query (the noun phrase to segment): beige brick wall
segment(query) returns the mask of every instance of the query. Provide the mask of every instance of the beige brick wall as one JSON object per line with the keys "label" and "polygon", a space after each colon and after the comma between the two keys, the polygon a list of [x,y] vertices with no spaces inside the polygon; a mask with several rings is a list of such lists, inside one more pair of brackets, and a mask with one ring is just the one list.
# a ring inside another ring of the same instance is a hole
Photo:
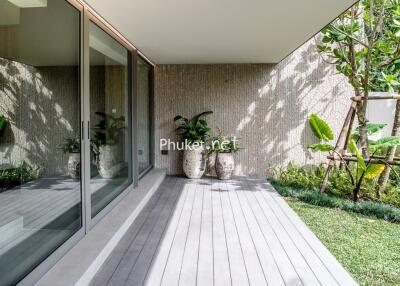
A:
{"label": "beige brick wall", "polygon": [[236,156],[236,174],[266,174],[269,167],[287,165],[291,160],[303,165],[318,163],[325,159],[320,155],[310,153],[306,147],[315,140],[308,126],[307,118],[310,113],[317,112],[330,123],[338,134],[347,109],[352,91],[345,78],[335,73],[335,68],[323,62],[316,51],[313,39],[277,65],[263,64],[189,65],[160,65],[155,69],[155,167],[160,168],[167,168],[169,174],[181,174],[181,151],[170,151],[168,155],[161,155],[159,144],[160,138],[169,138],[177,140],[174,130],[173,117],[178,114],[189,117],[206,110],[211,110],[215,113],[207,118],[212,128],[219,128],[227,135],[236,135],[244,149]]}

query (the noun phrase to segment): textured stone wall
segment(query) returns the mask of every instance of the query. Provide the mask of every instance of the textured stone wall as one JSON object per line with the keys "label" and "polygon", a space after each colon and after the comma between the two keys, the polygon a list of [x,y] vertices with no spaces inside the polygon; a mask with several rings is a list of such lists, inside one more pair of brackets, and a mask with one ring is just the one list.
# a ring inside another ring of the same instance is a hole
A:
{"label": "textured stone wall", "polygon": [[[60,150],[60,146],[66,138],[80,138],[80,107],[79,74],[78,67],[61,66],[57,67],[35,67],[0,58],[0,114],[4,114],[10,122],[4,133],[0,138],[0,169],[10,166],[14,166],[23,161],[40,169],[43,175],[54,175],[66,173],[68,157]],[[90,71],[91,81],[90,85],[91,95],[91,123],[93,128],[102,118],[96,115],[97,111],[112,114],[116,117],[125,116],[127,125],[128,120],[127,113],[128,103],[126,95],[126,82],[127,74],[124,68],[117,66],[93,66]],[[124,152],[127,138],[125,135],[121,143],[121,156],[128,157],[129,152]]]}
{"label": "textured stone wall", "polygon": [[318,113],[332,125],[337,135],[349,106],[349,98],[352,92],[345,78],[336,74],[334,67],[324,63],[319,56],[312,40],[301,47],[280,63],[276,65],[264,64],[189,65],[161,65],[156,67],[155,74],[155,167],[160,168],[167,168],[169,174],[182,174],[181,161],[182,152],[170,151],[168,155],[161,155],[159,144],[160,138],[169,138],[177,140],[174,130],[173,117],[178,114],[189,117],[206,110],[211,110],[215,113],[207,118],[214,131],[218,128],[225,134],[238,136],[242,149],[236,157],[236,174],[266,174],[270,167],[287,165],[291,160],[303,165],[319,163],[324,158],[320,155],[310,153],[307,146],[315,141],[307,122],[308,115],[313,112]]}
{"label": "textured stone wall", "polygon": [[79,121],[80,103],[78,79],[79,75],[77,67],[43,67],[37,68],[0,58],[0,113],[6,116],[9,121],[9,125],[0,139],[0,165],[10,165],[14,166],[22,161],[26,162],[41,169],[44,175],[65,173],[67,158],[59,148],[65,138],[74,137],[79,137]]}

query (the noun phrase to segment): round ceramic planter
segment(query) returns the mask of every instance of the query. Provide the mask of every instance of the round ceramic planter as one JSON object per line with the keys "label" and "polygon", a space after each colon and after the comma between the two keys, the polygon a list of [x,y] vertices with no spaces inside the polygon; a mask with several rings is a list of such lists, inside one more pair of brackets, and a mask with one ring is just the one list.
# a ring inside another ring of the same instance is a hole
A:
{"label": "round ceramic planter", "polygon": [[121,168],[120,163],[118,159],[118,146],[114,145],[103,145],[99,147],[99,157],[98,170],[101,177],[105,179],[111,179],[116,177],[119,173]]}
{"label": "round ceramic planter", "polygon": [[184,150],[183,161],[183,170],[185,175],[189,178],[194,179],[198,179],[202,177],[205,171],[205,154],[204,148],[203,146],[193,147],[191,145],[190,149]]}
{"label": "round ceramic planter", "polygon": [[232,153],[218,153],[216,159],[216,172],[218,179],[223,180],[227,180],[231,179],[235,166],[234,162],[234,158]]}
{"label": "round ceramic planter", "polygon": [[79,179],[80,177],[80,168],[81,164],[80,153],[69,153],[68,162],[68,175],[73,179]]}

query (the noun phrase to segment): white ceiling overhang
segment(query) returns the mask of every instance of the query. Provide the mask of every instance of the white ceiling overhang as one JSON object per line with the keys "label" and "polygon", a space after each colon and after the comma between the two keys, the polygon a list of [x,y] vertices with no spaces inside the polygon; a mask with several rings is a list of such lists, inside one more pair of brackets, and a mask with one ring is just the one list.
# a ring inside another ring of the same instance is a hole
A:
{"label": "white ceiling overhang", "polygon": [[355,0],[252,0],[248,1],[240,0],[124,0],[86,0],[87,3],[148,57],[157,64],[250,63],[276,63],[280,61],[353,4]]}

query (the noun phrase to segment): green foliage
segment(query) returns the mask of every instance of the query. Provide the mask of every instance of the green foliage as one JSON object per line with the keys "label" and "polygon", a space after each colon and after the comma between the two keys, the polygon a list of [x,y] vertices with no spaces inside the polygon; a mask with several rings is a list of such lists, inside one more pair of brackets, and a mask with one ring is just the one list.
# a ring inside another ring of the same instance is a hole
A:
{"label": "green foliage", "polygon": [[330,151],[334,150],[334,147],[332,145],[328,144],[321,143],[317,143],[315,144],[311,144],[307,147],[313,150],[314,151],[321,151],[323,152]]}
{"label": "green foliage", "polygon": [[206,111],[195,115],[192,119],[188,119],[180,115],[175,116],[174,121],[177,126],[176,130],[177,134],[181,135],[183,140],[187,140],[188,144],[198,143],[203,144],[208,138],[210,133],[210,129],[207,122],[202,118],[207,115],[214,113],[211,111]]}
{"label": "green foliage", "polygon": [[0,192],[2,192],[13,188],[38,178],[39,176],[39,170],[35,169],[27,164],[25,161],[21,162],[17,167],[0,170]]}
{"label": "green foliage", "polygon": [[301,218],[316,235],[352,276],[356,280],[360,286],[396,286],[400,285],[399,254],[396,250],[400,244],[400,224],[396,224],[351,212],[346,212],[339,209],[325,208],[308,204],[295,199],[287,198],[286,200],[290,206]]}
{"label": "green foliage", "polygon": [[[315,135],[320,139],[320,143],[310,145],[307,147],[315,151],[330,152],[338,155],[349,177],[351,183],[355,192],[354,197],[355,201],[358,198],[364,179],[371,180],[379,176],[384,171],[384,164],[371,164],[370,160],[365,160],[355,141],[359,139],[359,128],[357,128],[351,137],[348,143],[348,149],[357,160],[355,167],[351,167],[351,163],[343,159],[342,155],[338,154],[335,151],[333,146],[324,142],[328,141],[326,139],[333,138],[333,134],[329,138],[325,135],[320,135],[324,133],[329,134],[331,133],[331,129],[327,123],[321,119],[315,114],[310,115],[310,125]],[[400,137],[393,136],[380,139],[376,141],[369,141],[369,150],[374,154],[379,151],[382,151],[390,147],[400,145]],[[384,128],[386,124],[369,123],[366,128],[367,134],[370,135],[377,133]],[[321,130],[330,130],[330,132],[326,132]]]}
{"label": "green foliage", "polygon": [[7,118],[6,120],[5,116],[0,114],[0,136],[6,127],[8,123]]}
{"label": "green foliage", "polygon": [[237,138],[234,136],[226,136],[221,134],[216,137],[211,138],[208,143],[207,150],[208,148],[208,153],[210,154],[218,152],[225,153],[238,153],[240,149],[239,147]]}
{"label": "green foliage", "polygon": [[[323,180],[326,169],[324,165],[315,166],[311,166],[307,168],[291,163],[286,168],[276,168],[272,169],[272,175],[269,179],[277,181],[281,184],[289,187],[306,189],[315,192],[319,192],[319,188]],[[400,173],[400,167],[395,167],[391,176],[387,187],[378,199],[376,196],[375,188],[376,184],[376,176],[373,172],[378,172],[383,165],[370,164],[371,177],[367,174],[361,185],[361,198],[365,200],[369,200],[388,204],[400,207],[400,179],[396,174]],[[335,168],[328,182],[327,193],[333,196],[351,199],[353,195],[353,191],[354,187],[348,177],[348,173],[343,169]],[[354,165],[351,165],[351,171],[355,173],[356,169]]]}
{"label": "green foliage", "polygon": [[[378,132],[383,129],[383,128],[387,126],[387,124],[373,123],[368,123],[366,127],[367,135],[369,136],[374,134]],[[354,140],[358,140],[360,136],[359,129],[359,127],[357,127],[354,131],[352,135],[352,137]]]}
{"label": "green foliage", "polygon": [[388,0],[384,2],[380,0],[362,0],[344,13],[321,31],[323,35],[322,41],[317,47],[319,52],[328,58],[326,60],[335,65],[338,72],[346,76],[355,89],[361,91],[367,89],[375,91],[388,91],[392,92],[400,89],[400,49],[399,45],[400,39],[400,12],[398,0]]}
{"label": "green foliage", "polygon": [[80,153],[80,140],[77,138],[67,138],[61,146],[60,144],[60,148],[65,154],[72,153]]}
{"label": "green foliage", "polygon": [[388,136],[390,137],[385,137],[380,139],[376,141],[370,141],[369,144],[369,149],[373,152],[386,149],[394,146],[400,145],[400,136]]}
{"label": "green foliage", "polygon": [[319,140],[324,142],[328,142],[334,138],[333,132],[329,125],[321,118],[316,114],[314,113],[310,115],[309,120],[310,125],[314,134]]}
{"label": "green foliage", "polygon": [[110,145],[115,145],[119,142],[122,132],[125,128],[125,116],[115,117],[113,115],[107,114],[103,112],[96,112],[96,116],[97,115],[102,118],[97,125],[92,128],[92,132],[94,133],[94,137],[92,141],[95,146]]}
{"label": "green foliage", "polygon": [[296,188],[282,184],[277,180],[271,179],[271,183],[282,196],[296,198],[304,202],[314,205],[345,210],[351,212],[358,213],[369,216],[373,216],[377,218],[386,220],[391,222],[400,223],[400,208],[385,204],[366,200],[362,200],[357,203],[352,202],[351,200],[303,188]]}

